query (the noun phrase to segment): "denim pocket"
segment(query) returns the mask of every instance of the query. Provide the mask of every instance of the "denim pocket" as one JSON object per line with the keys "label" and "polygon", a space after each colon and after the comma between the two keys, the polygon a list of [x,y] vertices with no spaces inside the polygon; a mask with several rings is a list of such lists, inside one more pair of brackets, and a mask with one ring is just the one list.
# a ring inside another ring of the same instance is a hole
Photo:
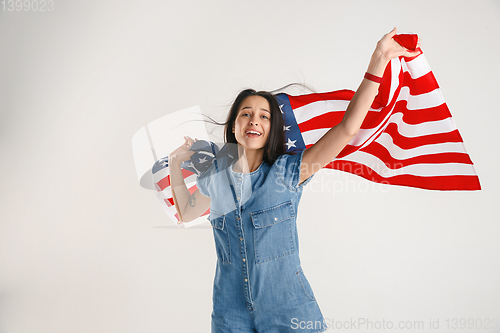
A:
{"label": "denim pocket", "polygon": [[215,243],[218,261],[219,260],[223,262],[230,263],[230,250],[229,235],[225,221],[225,215],[216,212],[211,209],[209,219],[213,229]]}
{"label": "denim pocket", "polygon": [[294,229],[295,214],[293,205],[291,201],[287,201],[278,205],[262,210],[251,212],[251,217],[254,228],[253,230],[255,255],[256,264],[258,264],[281,257],[288,255],[295,252],[294,235]]}
{"label": "denim pocket", "polygon": [[296,274],[305,296],[310,300],[313,301],[315,301],[315,297],[311,287],[309,283],[304,274],[302,269],[300,269]]}

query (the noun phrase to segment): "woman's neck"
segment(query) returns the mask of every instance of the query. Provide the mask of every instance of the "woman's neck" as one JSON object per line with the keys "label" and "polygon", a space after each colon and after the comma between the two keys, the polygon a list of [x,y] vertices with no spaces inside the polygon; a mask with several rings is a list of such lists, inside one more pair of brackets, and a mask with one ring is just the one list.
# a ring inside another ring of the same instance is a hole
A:
{"label": "woman's neck", "polygon": [[234,165],[234,171],[241,173],[248,173],[253,172],[258,169],[261,164],[263,160],[263,149],[255,150],[245,150],[242,146],[238,144],[238,158]]}

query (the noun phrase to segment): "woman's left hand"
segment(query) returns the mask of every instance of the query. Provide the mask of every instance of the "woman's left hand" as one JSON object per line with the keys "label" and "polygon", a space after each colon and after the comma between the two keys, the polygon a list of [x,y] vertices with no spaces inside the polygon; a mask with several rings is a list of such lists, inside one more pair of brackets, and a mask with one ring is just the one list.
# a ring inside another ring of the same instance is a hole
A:
{"label": "woman's left hand", "polygon": [[[384,35],[382,39],[378,41],[377,46],[374,52],[374,56],[381,56],[387,62],[396,57],[402,56],[409,57],[413,57],[418,55],[422,52],[418,51],[413,52],[408,50],[395,41],[392,37],[397,34],[397,30],[395,27],[392,31]],[[417,47],[420,47],[420,44],[418,42]]]}

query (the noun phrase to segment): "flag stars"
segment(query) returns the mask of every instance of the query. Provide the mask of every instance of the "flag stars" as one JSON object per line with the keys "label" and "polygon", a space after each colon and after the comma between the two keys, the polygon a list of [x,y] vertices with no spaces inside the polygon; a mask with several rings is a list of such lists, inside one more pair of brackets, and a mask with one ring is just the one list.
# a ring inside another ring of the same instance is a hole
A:
{"label": "flag stars", "polygon": [[280,106],[279,104],[280,111],[283,115],[284,113],[282,109],[284,105],[285,104],[281,104]]}
{"label": "flag stars", "polygon": [[284,131],[289,131],[291,126],[284,126]]}
{"label": "flag stars", "polygon": [[202,159],[203,158],[199,158],[199,163],[203,163],[207,162],[207,157],[206,156]]}
{"label": "flag stars", "polygon": [[288,142],[284,144],[288,146],[287,147],[288,150],[293,147],[296,147],[295,142],[298,140],[293,140],[293,141],[289,138],[288,137]]}

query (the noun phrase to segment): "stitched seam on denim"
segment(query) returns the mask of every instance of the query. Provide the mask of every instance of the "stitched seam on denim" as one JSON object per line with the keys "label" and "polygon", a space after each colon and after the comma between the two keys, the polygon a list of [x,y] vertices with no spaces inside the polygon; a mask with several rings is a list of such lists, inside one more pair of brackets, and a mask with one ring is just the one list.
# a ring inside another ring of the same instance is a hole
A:
{"label": "stitched seam on denim", "polygon": [[224,216],[226,214],[216,211],[218,210],[212,210],[214,209],[210,208],[210,213],[212,213],[220,217],[220,216]]}
{"label": "stitched seam on denim", "polygon": [[307,149],[305,149],[300,152],[299,164],[298,167],[299,170],[297,184],[295,187],[296,189],[300,189],[308,182],[307,179],[311,179],[310,178],[312,175],[306,179],[303,183],[300,183],[300,176],[302,164],[303,159],[303,155],[306,150]]}
{"label": "stitched seam on denim", "polygon": [[257,210],[250,213],[253,215],[255,215],[268,212],[282,207],[282,206],[291,205],[292,205],[292,201],[290,200],[283,202],[275,206],[266,208],[265,209]]}
{"label": "stitched seam on denim", "polygon": [[309,295],[306,290],[304,284],[300,275],[300,272],[302,272],[302,269],[300,269],[296,274],[302,287],[304,293],[306,297],[310,299],[311,301],[315,301],[315,298]]}
{"label": "stitched seam on denim", "polygon": [[[224,216],[221,216],[216,218],[210,219],[210,220],[212,227],[219,230],[224,230],[225,218]],[[219,228],[215,221],[219,220],[220,219],[222,218],[222,228]],[[214,221],[213,223],[211,222]]]}
{"label": "stitched seam on denim", "polygon": [[[280,166],[282,165],[278,166],[277,166],[274,171],[278,179],[291,191],[296,192],[298,189],[292,187],[284,181],[284,175],[283,178],[279,172],[278,173],[278,168],[280,168],[284,169],[283,175],[286,171],[286,170],[285,166]],[[283,162],[281,161],[277,162],[280,164]]]}
{"label": "stitched seam on denim", "polygon": [[300,155],[298,170],[299,168],[298,176],[297,185],[292,188],[296,191],[301,191],[304,186],[311,181],[311,180],[314,175],[314,174],[311,175],[305,180],[301,183],[299,183],[300,181],[300,171],[302,166],[303,156],[303,155],[306,150],[306,148],[299,153],[301,156]]}
{"label": "stitched seam on denim", "polygon": [[294,188],[289,185],[289,184],[285,182],[284,178],[279,174],[277,170],[275,170],[276,175],[279,180],[286,186],[289,191],[296,192],[300,189],[297,188]]}
{"label": "stitched seam on denim", "polygon": [[[268,259],[261,261],[257,261],[257,259],[256,260],[256,264],[260,264],[273,260],[290,255],[294,253],[295,251],[295,249],[292,249],[291,252],[280,255],[279,256]],[[257,256],[255,257],[257,258]]]}
{"label": "stitched seam on denim", "polygon": [[229,230],[225,220],[225,215],[224,218],[224,226],[226,227],[226,231],[228,240],[228,262],[230,265],[231,261],[231,250],[230,241]]}
{"label": "stitched seam on denim", "polygon": [[[299,190],[306,185],[312,180],[312,177],[316,174],[313,174],[311,175],[305,180],[297,186],[298,191]],[[300,182],[300,177],[299,180]]]}
{"label": "stitched seam on denim", "polygon": [[252,221],[254,226],[256,229],[260,229],[272,226],[279,223],[287,220],[293,218],[295,218],[295,216],[291,216],[287,218],[282,220],[277,221],[271,224],[269,224],[262,226],[256,226],[254,220],[252,216]]}
{"label": "stitched seam on denim", "polygon": [[[228,256],[227,260],[224,260],[223,253],[221,253],[221,258],[217,258],[222,262],[230,264],[231,263],[230,258],[231,255],[230,242],[229,232],[227,228],[224,230],[225,219],[225,215],[222,215],[223,221],[223,227],[222,229],[215,227],[212,223],[213,220],[217,220],[216,219],[210,220],[212,227],[227,235],[227,250]],[[222,218],[220,217],[216,218],[218,219]]]}
{"label": "stitched seam on denim", "polygon": [[[290,200],[289,200],[285,202],[278,205],[274,207],[268,208],[262,210],[256,211],[250,213],[253,225],[256,228],[261,228],[268,227],[287,220],[291,218],[295,218],[296,217],[292,201]],[[262,226],[256,226],[255,223],[254,216],[256,216],[271,212],[272,211],[283,207],[284,206],[290,206],[290,212],[291,216],[281,220],[275,222],[271,224],[269,224]]]}

